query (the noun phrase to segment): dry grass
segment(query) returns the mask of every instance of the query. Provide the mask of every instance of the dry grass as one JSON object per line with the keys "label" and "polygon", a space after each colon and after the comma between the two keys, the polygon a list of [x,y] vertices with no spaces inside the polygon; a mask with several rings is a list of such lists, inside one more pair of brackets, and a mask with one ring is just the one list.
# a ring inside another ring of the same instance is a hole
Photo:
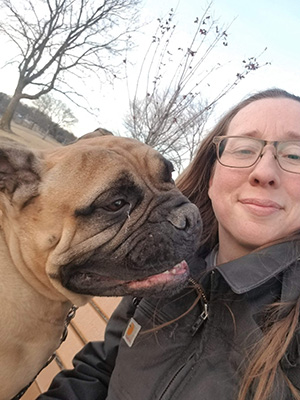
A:
{"label": "dry grass", "polygon": [[12,143],[16,142],[31,148],[36,149],[46,149],[58,147],[62,145],[50,137],[43,138],[39,133],[19,125],[12,123],[12,129],[14,133],[9,133],[4,131],[0,129],[0,142]]}

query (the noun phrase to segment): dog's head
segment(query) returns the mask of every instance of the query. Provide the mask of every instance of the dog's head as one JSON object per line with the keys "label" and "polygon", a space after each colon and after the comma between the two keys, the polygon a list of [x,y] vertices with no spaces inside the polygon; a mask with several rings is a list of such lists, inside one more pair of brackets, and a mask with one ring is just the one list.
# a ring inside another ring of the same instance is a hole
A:
{"label": "dog's head", "polygon": [[201,232],[201,221],[197,207],[189,202],[177,189],[172,179],[172,165],[157,152],[148,146],[132,139],[109,136],[96,137],[92,136],[71,145],[48,151],[33,152],[26,149],[2,146],[0,153],[0,196],[1,224],[7,246],[14,264],[22,275],[36,288],[51,297],[63,296],[77,304],[81,304],[81,297],[75,294],[94,295],[150,295],[179,288],[186,282],[189,273],[187,263],[195,251]]}

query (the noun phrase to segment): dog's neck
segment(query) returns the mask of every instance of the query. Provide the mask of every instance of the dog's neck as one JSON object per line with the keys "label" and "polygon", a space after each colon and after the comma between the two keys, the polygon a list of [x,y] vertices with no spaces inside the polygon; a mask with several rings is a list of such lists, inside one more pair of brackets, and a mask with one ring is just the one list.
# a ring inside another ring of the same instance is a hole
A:
{"label": "dog's neck", "polygon": [[[59,325],[63,324],[66,315],[71,305],[71,303],[65,299],[63,301],[57,300],[55,301],[44,295],[34,288],[19,271],[13,262],[6,243],[3,232],[0,227],[0,270],[1,276],[0,289],[0,297],[1,303],[0,314],[5,313],[4,304],[18,304],[18,306],[14,308],[14,312],[18,314],[22,313],[24,315],[28,314],[30,320],[30,314],[35,314],[35,318],[39,315],[44,322],[48,321],[51,324]],[[10,315],[10,321],[12,316]]]}
{"label": "dog's neck", "polygon": [[[0,286],[0,317],[1,323],[0,346],[0,359],[5,368],[0,367],[0,398],[11,397],[24,387],[43,366],[47,360],[60,344],[60,339],[64,329],[64,322],[71,305],[69,301],[52,300],[35,289],[18,270],[13,261],[4,238],[3,232],[0,228],[0,271],[1,275]],[[19,384],[12,388],[9,382],[12,376],[20,376]]]}
{"label": "dog's neck", "polygon": [[39,292],[42,296],[47,297],[51,300],[62,302],[66,302],[68,299],[56,290],[51,284],[46,274],[44,265],[43,265],[38,257],[33,258],[32,261],[36,265],[28,265],[24,258],[18,242],[17,235],[15,235],[8,230],[8,238],[5,233],[0,224],[0,272],[7,275],[7,279],[16,279],[16,275],[21,275],[24,279],[24,283],[30,283],[30,285],[34,290]]}

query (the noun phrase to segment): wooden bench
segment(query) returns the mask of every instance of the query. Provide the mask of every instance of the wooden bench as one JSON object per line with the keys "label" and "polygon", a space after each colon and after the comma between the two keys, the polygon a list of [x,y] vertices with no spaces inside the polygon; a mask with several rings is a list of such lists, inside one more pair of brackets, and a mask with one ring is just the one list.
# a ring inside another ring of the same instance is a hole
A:
{"label": "wooden bench", "polygon": [[43,392],[46,391],[53,378],[61,369],[72,368],[72,360],[75,354],[89,341],[98,341],[104,339],[104,334],[107,322],[115,308],[120,302],[121,298],[113,297],[95,297],[88,303],[85,306],[78,309],[75,317],[71,322],[68,329],[68,335],[66,340],[56,352],[56,357],[39,375],[35,381],[27,391],[22,398],[22,400],[35,400],[38,395]]}

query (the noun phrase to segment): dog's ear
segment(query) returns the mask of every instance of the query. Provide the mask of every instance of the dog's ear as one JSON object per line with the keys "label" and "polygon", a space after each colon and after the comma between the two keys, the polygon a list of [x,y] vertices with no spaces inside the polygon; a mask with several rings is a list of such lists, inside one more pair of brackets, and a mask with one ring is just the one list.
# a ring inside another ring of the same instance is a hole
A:
{"label": "dog's ear", "polygon": [[22,207],[30,198],[37,196],[42,167],[38,154],[24,147],[18,146],[9,146],[0,144],[0,198],[4,196],[10,200],[15,205]]}
{"label": "dog's ear", "polygon": [[114,136],[113,133],[103,128],[98,128],[92,132],[90,132],[80,137],[78,140],[93,138],[98,137],[110,135]]}

